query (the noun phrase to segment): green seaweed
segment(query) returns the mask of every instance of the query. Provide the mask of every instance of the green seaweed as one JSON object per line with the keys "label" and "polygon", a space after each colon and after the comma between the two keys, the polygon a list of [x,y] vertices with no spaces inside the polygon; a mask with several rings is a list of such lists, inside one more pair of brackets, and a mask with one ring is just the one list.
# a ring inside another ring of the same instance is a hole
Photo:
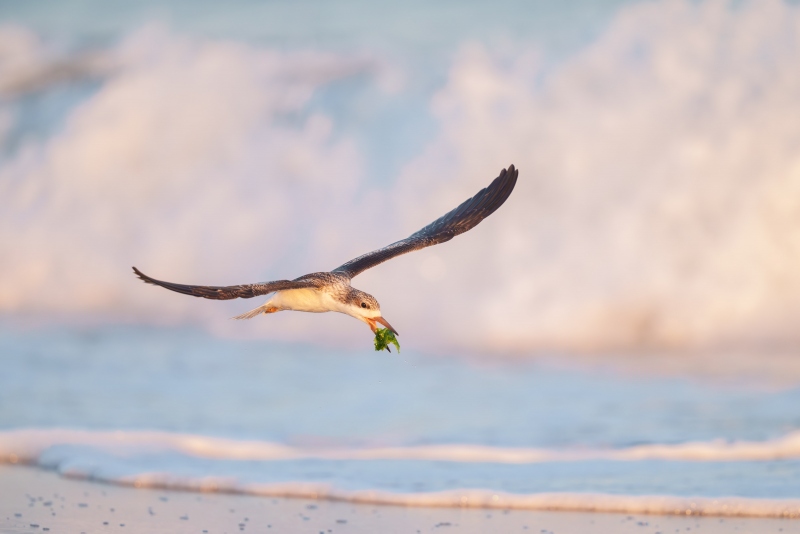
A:
{"label": "green seaweed", "polygon": [[375,332],[374,346],[376,351],[386,350],[391,352],[389,345],[394,344],[397,349],[398,353],[400,353],[400,345],[394,333],[388,329],[384,328],[378,328]]}

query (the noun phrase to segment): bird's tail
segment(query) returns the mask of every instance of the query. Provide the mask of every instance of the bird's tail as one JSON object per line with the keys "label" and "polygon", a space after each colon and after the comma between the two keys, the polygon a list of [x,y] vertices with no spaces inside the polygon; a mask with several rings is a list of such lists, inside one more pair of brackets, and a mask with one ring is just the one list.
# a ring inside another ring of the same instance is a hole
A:
{"label": "bird's tail", "polygon": [[265,314],[274,313],[280,310],[274,306],[270,305],[267,303],[256,308],[237,316],[232,317],[232,319],[239,320],[251,319],[261,314]]}

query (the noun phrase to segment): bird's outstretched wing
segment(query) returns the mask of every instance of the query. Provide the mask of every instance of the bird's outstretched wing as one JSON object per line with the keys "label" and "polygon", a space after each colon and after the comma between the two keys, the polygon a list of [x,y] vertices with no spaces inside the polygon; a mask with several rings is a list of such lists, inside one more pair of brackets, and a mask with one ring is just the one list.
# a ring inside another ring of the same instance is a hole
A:
{"label": "bird's outstretched wing", "polygon": [[163,287],[170,290],[187,295],[209,299],[224,300],[239,298],[251,298],[281,290],[314,287],[318,286],[319,282],[312,279],[285,280],[233,286],[204,286],[179,284],[157,280],[150,277],[133,267],[134,273],[142,280],[147,283]]}
{"label": "bird's outstretched wing", "polygon": [[391,244],[383,248],[365,254],[347,262],[332,271],[345,274],[352,278],[364,271],[395,257],[410,252],[448,241],[454,237],[470,230],[495,211],[504,203],[514,189],[519,171],[512,164],[507,170],[503,169],[498,177],[487,187],[451,211],[407,238]]}

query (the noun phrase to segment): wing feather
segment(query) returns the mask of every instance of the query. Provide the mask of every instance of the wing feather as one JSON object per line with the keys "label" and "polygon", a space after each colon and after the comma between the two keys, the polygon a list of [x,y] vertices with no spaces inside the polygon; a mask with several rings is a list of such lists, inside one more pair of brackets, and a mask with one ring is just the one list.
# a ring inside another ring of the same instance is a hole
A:
{"label": "wing feather", "polygon": [[227,300],[239,298],[251,298],[281,290],[314,287],[318,286],[319,282],[307,279],[287,280],[281,280],[269,282],[230,286],[207,286],[179,284],[157,280],[150,277],[133,267],[133,271],[140,279],[149,284],[157,285],[182,294],[216,300]]}
{"label": "wing feather", "polygon": [[448,241],[454,237],[473,228],[499,208],[509,197],[515,186],[519,170],[512,165],[507,170],[503,169],[498,177],[487,187],[449,212],[405,239],[398,241],[380,249],[365,254],[347,262],[332,271],[345,274],[352,278],[368,269],[400,255]]}

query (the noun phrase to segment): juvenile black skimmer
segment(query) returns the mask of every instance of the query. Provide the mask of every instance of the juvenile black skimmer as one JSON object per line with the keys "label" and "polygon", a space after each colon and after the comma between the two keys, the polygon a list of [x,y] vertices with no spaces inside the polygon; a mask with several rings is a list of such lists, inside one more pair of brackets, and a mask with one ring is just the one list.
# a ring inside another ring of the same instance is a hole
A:
{"label": "juvenile black skimmer", "polygon": [[235,286],[208,286],[186,285],[156,280],[144,274],[133,266],[133,271],[144,282],[160,286],[179,293],[209,299],[224,300],[272,294],[265,304],[234,318],[239,319],[249,319],[259,315],[289,310],[320,313],[331,311],[344,313],[365,322],[375,333],[378,322],[396,334],[396,330],[382,317],[378,301],[373,296],[350,286],[351,279],[366,270],[395,257],[447,241],[471,229],[499,208],[510,195],[516,183],[518,172],[512,164],[507,170],[503,169],[498,177],[489,185],[448,213],[406,238],[353,259],[329,272],[311,273],[292,280],[283,280]]}

